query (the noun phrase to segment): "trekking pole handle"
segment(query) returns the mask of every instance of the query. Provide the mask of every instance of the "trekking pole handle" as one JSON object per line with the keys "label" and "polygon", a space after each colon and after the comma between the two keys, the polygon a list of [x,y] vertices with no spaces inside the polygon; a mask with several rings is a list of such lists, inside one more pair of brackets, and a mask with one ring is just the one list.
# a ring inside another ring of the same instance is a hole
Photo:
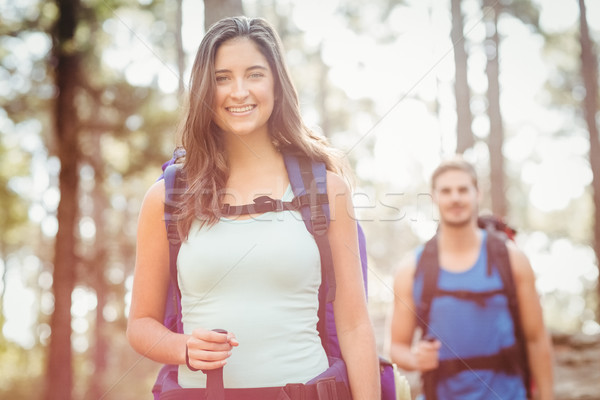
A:
{"label": "trekking pole handle", "polygon": [[[223,367],[211,370],[203,370],[207,377],[206,382],[206,395],[205,400],[224,400],[225,396],[224,392],[223,371]],[[228,333],[225,329],[213,329],[213,331],[224,334]]]}

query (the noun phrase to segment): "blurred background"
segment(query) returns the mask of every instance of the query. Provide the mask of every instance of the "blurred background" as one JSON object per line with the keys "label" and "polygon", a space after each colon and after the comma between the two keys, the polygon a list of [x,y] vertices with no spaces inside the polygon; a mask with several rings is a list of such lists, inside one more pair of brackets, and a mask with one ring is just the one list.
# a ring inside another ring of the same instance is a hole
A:
{"label": "blurred background", "polygon": [[392,275],[400,257],[434,234],[437,219],[429,193],[429,175],[441,158],[460,152],[477,166],[485,195],[484,211],[498,215],[519,231],[516,240],[532,261],[547,324],[556,342],[557,398],[600,400],[600,321],[598,260],[600,256],[600,140],[598,132],[598,44],[600,40],[600,2],[592,0],[137,0],[0,0],[0,377],[0,399],[148,399],[159,366],[132,351],[125,337],[134,262],[137,216],[144,193],[161,173],[161,164],[171,158],[189,70],[205,28],[225,15],[265,16],[279,31],[307,124],[346,154],[355,172],[356,214],[366,232],[369,257],[369,305],[381,352],[385,346],[386,317],[393,298]]}

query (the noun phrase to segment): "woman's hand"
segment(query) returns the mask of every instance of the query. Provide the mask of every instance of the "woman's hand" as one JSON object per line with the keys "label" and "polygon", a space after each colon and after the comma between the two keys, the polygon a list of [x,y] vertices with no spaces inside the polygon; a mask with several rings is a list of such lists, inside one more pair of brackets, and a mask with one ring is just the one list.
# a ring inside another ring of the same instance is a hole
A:
{"label": "woman's hand", "polygon": [[195,329],[186,342],[186,354],[188,367],[195,370],[211,370],[220,368],[225,365],[233,347],[237,347],[239,344],[233,333],[224,331],[200,329]]}

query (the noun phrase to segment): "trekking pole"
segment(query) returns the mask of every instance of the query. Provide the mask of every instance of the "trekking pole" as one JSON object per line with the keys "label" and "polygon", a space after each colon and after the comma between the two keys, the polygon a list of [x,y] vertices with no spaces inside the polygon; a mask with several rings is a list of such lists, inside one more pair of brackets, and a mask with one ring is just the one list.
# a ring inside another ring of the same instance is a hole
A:
{"label": "trekking pole", "polygon": [[[422,374],[423,388],[423,393],[426,400],[437,400],[437,370],[431,370]],[[431,342],[436,341],[435,337],[428,334],[422,339]]]}
{"label": "trekking pole", "polygon": [[[205,400],[225,400],[224,386],[223,377],[223,367],[218,368],[210,370],[203,370],[207,377],[206,384]],[[213,331],[220,333],[227,334],[227,331],[222,329],[214,329]]]}

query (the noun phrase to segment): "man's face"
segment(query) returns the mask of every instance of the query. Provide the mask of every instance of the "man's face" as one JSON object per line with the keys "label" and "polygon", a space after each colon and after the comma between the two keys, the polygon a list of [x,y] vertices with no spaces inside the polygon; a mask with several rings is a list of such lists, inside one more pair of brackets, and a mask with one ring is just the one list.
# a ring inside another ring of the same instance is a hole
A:
{"label": "man's face", "polygon": [[441,222],[446,225],[453,226],[461,226],[468,225],[476,219],[478,211],[479,199],[479,192],[469,174],[460,170],[448,170],[437,177],[434,183],[433,190],[433,197],[435,202],[438,206]]}

